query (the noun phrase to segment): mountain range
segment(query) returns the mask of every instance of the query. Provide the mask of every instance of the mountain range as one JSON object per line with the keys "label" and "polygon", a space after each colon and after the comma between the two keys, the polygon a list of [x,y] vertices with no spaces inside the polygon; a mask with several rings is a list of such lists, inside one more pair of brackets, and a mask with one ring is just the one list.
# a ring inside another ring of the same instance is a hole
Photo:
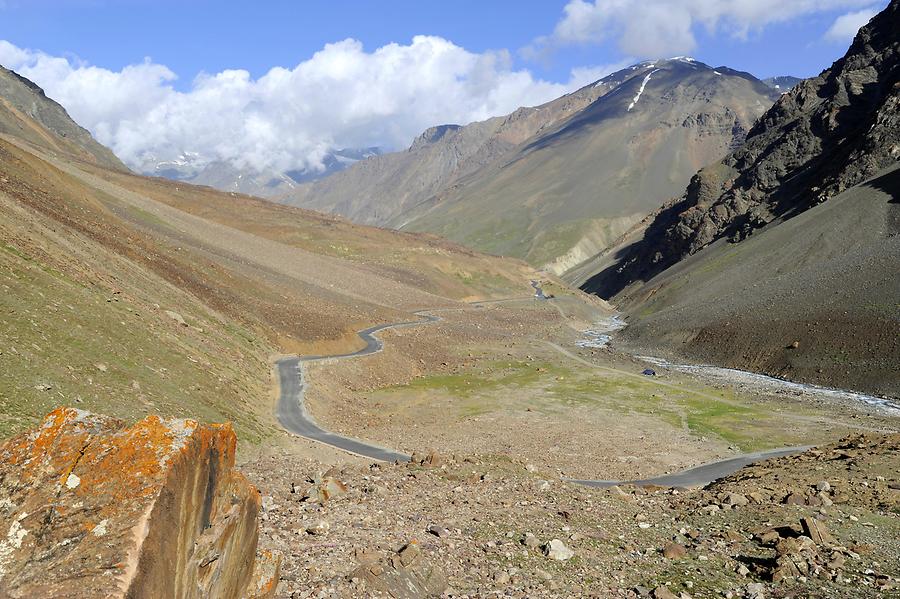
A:
{"label": "mountain range", "polygon": [[446,125],[427,130],[404,152],[391,153],[360,162],[349,169],[293,190],[283,202],[346,216],[354,221],[415,231],[433,232],[482,251],[518,257],[558,274],[566,273],[594,254],[684,187],[695,171],[738,145],[756,120],[781,94],[749,74],[724,67],[714,68],[686,56],[634,65],[542,106],[520,109],[510,115],[464,126]]}
{"label": "mountain range", "polygon": [[429,127],[405,151],[382,155],[376,148],[334,151],[313,171],[255,171],[187,151],[157,162],[150,175],[132,172],[31,81],[0,69],[0,442],[0,597],[283,599],[316,596],[782,597],[892,597],[900,584],[900,471],[900,115],[900,0],[893,1],[859,32],[845,56],[815,78],[759,80],[748,74],[682,57],[639,63],[551,102],[483,122]]}
{"label": "mountain range", "polygon": [[259,197],[273,198],[282,196],[297,188],[298,184],[318,180],[345,169],[357,162],[381,154],[380,148],[375,147],[355,149],[338,149],[328,152],[321,161],[321,168],[302,168],[280,172],[274,169],[256,169],[248,166],[239,167],[228,161],[220,160],[212,160],[195,152],[185,151],[170,160],[149,161],[154,166],[143,174],[199,185],[203,185],[224,191],[249,194]]}

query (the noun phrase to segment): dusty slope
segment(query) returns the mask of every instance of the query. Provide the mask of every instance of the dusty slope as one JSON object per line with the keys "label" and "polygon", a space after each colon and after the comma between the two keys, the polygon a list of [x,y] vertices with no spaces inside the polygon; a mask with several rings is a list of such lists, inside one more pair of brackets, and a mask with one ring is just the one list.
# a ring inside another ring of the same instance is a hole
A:
{"label": "dusty slope", "polygon": [[[356,347],[356,330],[379,322],[407,319],[412,308],[454,305],[457,300],[529,294],[531,270],[521,263],[484,256],[432,238],[361,227],[336,219],[254,199],[108,169],[9,135],[0,135],[0,275],[4,293],[0,294],[0,401],[3,405],[0,436],[26,427],[52,406],[69,403],[132,419],[147,412],[234,422],[242,437],[257,440],[272,433],[268,361],[272,354],[289,351],[322,352]],[[26,119],[29,130],[48,138],[52,134],[35,121]]]}
{"label": "dusty slope", "polygon": [[0,326],[0,403],[2,410],[0,437],[32,426],[50,408],[62,404],[105,411],[131,420],[152,412],[174,415],[191,415],[210,420],[233,420],[242,439],[259,440],[271,432],[266,408],[257,402],[267,394],[267,355],[272,349],[263,336],[244,324],[229,319],[201,299],[187,277],[192,270],[167,248],[156,246],[149,237],[126,230],[92,191],[74,184],[55,170],[5,141],[0,141]]}
{"label": "dusty slope", "polygon": [[850,189],[788,221],[771,225],[737,245],[722,240],[660,274],[622,301],[621,308],[634,311],[629,328],[623,333],[635,343],[665,354],[670,347],[695,359],[797,379],[900,396],[900,303],[900,168],[896,167],[869,182]]}
{"label": "dusty slope", "polygon": [[[339,259],[336,264],[354,264],[389,280],[450,299],[480,299],[522,294],[521,284],[532,274],[528,265],[486,256],[430,235],[401,233],[353,224],[342,218],[280,205],[249,196],[230,194],[161,179],[140,177],[98,169],[90,169],[91,174],[107,184],[125,187],[157,202],[207,221],[314,254]],[[352,280],[341,280],[340,285],[351,288],[352,292],[376,297],[379,291],[377,286],[371,293]],[[429,300],[413,295],[408,299],[411,306],[433,305]]]}

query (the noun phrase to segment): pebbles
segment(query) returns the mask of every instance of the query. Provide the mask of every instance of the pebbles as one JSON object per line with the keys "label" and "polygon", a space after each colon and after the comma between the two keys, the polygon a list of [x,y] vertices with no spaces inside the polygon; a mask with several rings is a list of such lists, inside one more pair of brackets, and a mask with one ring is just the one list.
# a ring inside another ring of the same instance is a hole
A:
{"label": "pebbles", "polygon": [[[844,595],[855,596],[846,580],[866,580],[868,591],[896,584],[896,560],[884,553],[885,543],[853,544],[842,550],[827,539],[890,534],[888,527],[862,528],[862,522],[873,520],[871,510],[892,498],[894,478],[865,470],[871,457],[859,448],[840,450],[853,453],[854,471],[846,471],[846,459],[821,460],[821,456],[785,458],[754,466],[705,490],[638,489],[629,485],[615,490],[591,489],[555,481],[546,491],[521,464],[509,469],[507,461],[476,458],[428,458],[429,452],[420,454],[421,464],[347,466],[307,479],[291,473],[317,471],[321,464],[284,456],[263,458],[241,468],[264,493],[260,547],[283,552],[282,580],[277,597],[368,596],[396,581],[422,588],[441,588],[441,580],[454,596],[480,597],[499,594],[515,598],[550,596],[627,596],[640,586],[650,596],[660,586],[677,596],[710,596],[701,580],[716,578],[733,597],[747,599],[749,584],[760,584],[765,597],[772,596],[773,577],[793,585],[841,585]],[[846,496],[845,502],[820,514],[824,506],[786,505],[786,480],[804,497],[825,493],[831,498]],[[305,496],[330,476],[344,484],[346,491],[323,502]],[[680,569],[688,571],[700,587],[665,577]],[[885,445],[879,459],[888,467],[897,454],[893,445]],[[780,568],[740,560],[749,554],[764,557]],[[834,587],[824,586],[825,597]],[[827,479],[829,488],[817,484]]]}

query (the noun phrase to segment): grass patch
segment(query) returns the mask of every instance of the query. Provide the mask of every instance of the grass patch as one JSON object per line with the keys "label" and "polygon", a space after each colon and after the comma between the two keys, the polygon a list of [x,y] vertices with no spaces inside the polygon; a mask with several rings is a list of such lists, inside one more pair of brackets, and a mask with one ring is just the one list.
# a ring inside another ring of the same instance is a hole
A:
{"label": "grass patch", "polygon": [[456,374],[436,375],[419,378],[406,385],[391,387],[386,391],[431,391],[438,390],[456,397],[467,398],[504,388],[515,389],[538,384],[547,377],[564,375],[567,370],[546,362],[540,363],[529,361],[494,361],[481,364],[478,369]]}
{"label": "grass patch", "polygon": [[802,433],[793,430],[781,417],[762,406],[745,402],[731,392],[705,387],[688,386],[664,387],[651,378],[644,379],[613,373],[609,374],[568,367],[545,361],[491,361],[459,373],[424,377],[405,385],[386,388],[379,392],[387,403],[401,404],[406,401],[432,403],[446,401],[462,419],[503,409],[528,409],[547,414],[560,414],[569,409],[595,408],[615,417],[630,414],[653,417],[674,428],[685,430],[696,437],[713,437],[747,452],[793,444],[803,439]]}
{"label": "grass patch", "polygon": [[[242,442],[258,443],[273,431],[262,416],[268,396],[265,374],[267,366],[254,354],[250,334],[234,326],[230,331],[203,319],[203,327],[181,327],[162,313],[163,308],[145,304],[127,294],[116,295],[101,286],[87,286],[5,246],[0,254],[0,438],[6,438],[35,425],[48,412],[61,405],[77,407],[134,421],[150,413],[213,422],[232,421]],[[201,318],[196,306],[179,297],[156,296],[167,303],[164,308],[181,312],[194,324]]]}

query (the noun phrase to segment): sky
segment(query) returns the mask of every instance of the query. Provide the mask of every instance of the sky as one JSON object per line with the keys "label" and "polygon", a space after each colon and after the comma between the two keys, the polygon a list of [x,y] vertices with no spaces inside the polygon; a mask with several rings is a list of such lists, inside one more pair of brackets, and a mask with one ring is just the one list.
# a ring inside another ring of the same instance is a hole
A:
{"label": "sky", "polygon": [[329,150],[344,147],[403,148],[426,127],[449,122],[464,123],[508,113],[519,106],[543,103],[639,60],[687,54],[713,66],[725,65],[764,77],[779,75],[813,76],[842,56],[858,28],[887,4],[886,0],[456,0],[452,2],[397,0],[298,1],[158,0],[0,0],[0,63],[32,79],[132,167],[141,171],[190,151],[202,161],[226,160],[241,168],[285,170],[318,167]]}

